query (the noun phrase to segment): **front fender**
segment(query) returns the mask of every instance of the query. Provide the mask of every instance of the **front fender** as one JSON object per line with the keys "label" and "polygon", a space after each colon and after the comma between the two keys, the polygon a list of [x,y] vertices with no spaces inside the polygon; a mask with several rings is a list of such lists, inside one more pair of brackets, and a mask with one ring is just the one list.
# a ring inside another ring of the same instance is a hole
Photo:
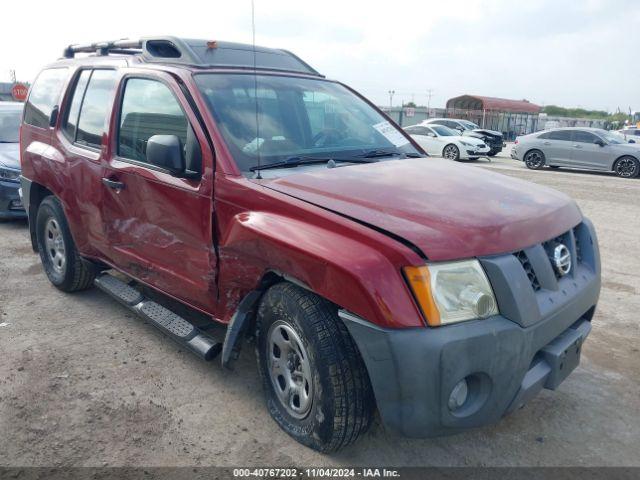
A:
{"label": "front fender", "polygon": [[307,219],[295,218],[272,212],[244,212],[234,216],[225,230],[226,234],[219,241],[219,285],[221,313],[219,318],[228,321],[244,295],[258,286],[266,272],[275,271],[298,280],[317,294],[350,311],[382,327],[395,328],[424,326],[421,316],[406,285],[401,272],[402,265],[387,250],[384,244],[376,241],[376,237],[383,234],[370,230],[369,236],[329,223]]}

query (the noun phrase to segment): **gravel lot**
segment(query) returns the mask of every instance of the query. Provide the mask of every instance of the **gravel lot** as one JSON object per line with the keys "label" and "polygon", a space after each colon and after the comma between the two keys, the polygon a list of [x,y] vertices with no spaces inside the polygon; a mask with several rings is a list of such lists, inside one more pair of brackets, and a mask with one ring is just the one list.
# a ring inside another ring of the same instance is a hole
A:
{"label": "gravel lot", "polygon": [[593,220],[599,234],[603,266],[603,291],[591,334],[583,350],[582,364],[556,392],[544,391],[523,409],[502,420],[498,425],[455,436],[425,440],[409,440],[389,434],[378,424],[357,444],[333,456],[323,456],[297,444],[278,428],[265,410],[253,350],[246,347],[234,373],[225,371],[215,362],[209,365],[183,350],[97,290],[66,296],[48,284],[36,255],[31,251],[25,222],[0,222],[0,466],[92,466],[115,465],[148,466],[349,465],[428,466],[569,465],[640,465],[640,328],[638,320],[640,309],[640,180],[623,180],[610,175],[563,171],[530,172],[521,164],[505,157],[471,163],[471,168],[487,168],[562,190],[577,200],[583,212]]}

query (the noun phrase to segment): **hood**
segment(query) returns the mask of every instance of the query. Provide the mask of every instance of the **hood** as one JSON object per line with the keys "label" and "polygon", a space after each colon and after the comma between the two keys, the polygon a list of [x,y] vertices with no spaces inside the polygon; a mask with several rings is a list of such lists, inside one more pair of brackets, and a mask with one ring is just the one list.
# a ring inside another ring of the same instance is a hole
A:
{"label": "hood", "polygon": [[478,136],[480,137],[488,135],[491,136],[498,137],[502,138],[502,134],[501,132],[485,129],[476,129],[469,131],[468,129],[465,133],[465,134],[473,136]]}
{"label": "hood", "polygon": [[457,164],[443,159],[417,159],[395,160],[336,168],[324,168],[305,173],[293,174],[262,183],[267,187],[317,205],[400,237],[418,247],[432,261],[457,259],[517,251],[562,234],[579,223],[582,217],[575,203],[566,195],[551,189],[475,167]]}
{"label": "hood", "polygon": [[0,166],[15,169],[20,169],[19,143],[0,143]]}
{"label": "hood", "polygon": [[625,143],[613,145],[614,147],[623,151],[636,153],[640,152],[640,138],[638,138],[635,143]]}
{"label": "hood", "polygon": [[457,140],[466,142],[475,145],[480,145],[484,144],[484,142],[482,138],[477,137],[469,135],[460,135],[462,136],[452,137],[447,137],[450,138],[454,138]]}

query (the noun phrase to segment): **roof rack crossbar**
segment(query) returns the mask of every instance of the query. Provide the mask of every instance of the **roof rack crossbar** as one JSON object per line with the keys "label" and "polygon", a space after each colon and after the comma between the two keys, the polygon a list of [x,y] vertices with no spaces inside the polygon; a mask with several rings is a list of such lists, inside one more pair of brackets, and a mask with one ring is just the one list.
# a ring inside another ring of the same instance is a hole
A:
{"label": "roof rack crossbar", "polygon": [[96,53],[100,55],[107,55],[110,51],[114,53],[125,53],[129,50],[137,50],[139,51],[130,53],[138,53],[142,48],[142,40],[121,39],[113,41],[97,42],[89,44],[82,44],[70,45],[64,50],[63,54],[64,58],[74,58],[76,53]]}

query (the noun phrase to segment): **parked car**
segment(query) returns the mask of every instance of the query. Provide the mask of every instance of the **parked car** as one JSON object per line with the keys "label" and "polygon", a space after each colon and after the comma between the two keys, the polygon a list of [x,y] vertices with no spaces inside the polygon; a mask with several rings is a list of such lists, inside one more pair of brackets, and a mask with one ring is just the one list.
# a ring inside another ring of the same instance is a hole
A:
{"label": "parked car", "polygon": [[[23,197],[27,207],[31,240],[52,285],[68,293],[96,286],[206,361],[220,355],[222,366],[231,367],[246,339],[254,339],[268,411],[283,430],[303,444],[328,453],[353,442],[369,427],[376,407],[386,427],[412,437],[448,434],[491,423],[523,405],[542,388],[555,389],[579,363],[581,347],[590,330],[600,288],[600,263],[595,230],[573,201],[556,190],[441,159],[424,160],[417,144],[370,102],[348,87],[326,78],[288,51],[210,41],[160,37],[68,47],[64,58],[42,69],[32,86],[25,111],[21,139]],[[183,303],[180,315],[162,304],[162,297]],[[227,327],[223,340],[211,332],[212,322]],[[94,54],[76,59],[77,52]]]}
{"label": "parked car", "polygon": [[640,170],[640,144],[626,142],[619,134],[600,129],[579,127],[581,128],[562,128],[539,132],[517,138],[511,152],[511,157],[524,162],[528,169],[540,169],[546,166],[557,168],[564,167],[602,171],[613,171],[619,176],[627,178],[637,177]]}
{"label": "parked car", "polygon": [[20,171],[19,148],[19,130],[23,107],[23,103],[13,102],[0,102],[0,219],[25,218],[26,214],[19,196],[20,185],[19,181]]}
{"label": "parked car", "polygon": [[502,133],[495,131],[481,128],[476,124],[467,120],[447,118],[436,118],[423,121],[421,125],[442,125],[454,130],[458,131],[463,135],[479,138],[491,148],[487,156],[496,156],[505,146],[504,139]]}
{"label": "parked car", "polygon": [[476,159],[480,157],[488,155],[490,148],[480,139],[469,136],[462,136],[458,132],[443,126],[434,124],[429,126],[425,125],[415,125],[404,128],[405,132],[409,133],[414,140],[430,155],[440,156],[452,160]]}
{"label": "parked car", "polygon": [[631,143],[640,143],[640,128],[636,127],[626,127],[615,132],[619,134],[626,140]]}

